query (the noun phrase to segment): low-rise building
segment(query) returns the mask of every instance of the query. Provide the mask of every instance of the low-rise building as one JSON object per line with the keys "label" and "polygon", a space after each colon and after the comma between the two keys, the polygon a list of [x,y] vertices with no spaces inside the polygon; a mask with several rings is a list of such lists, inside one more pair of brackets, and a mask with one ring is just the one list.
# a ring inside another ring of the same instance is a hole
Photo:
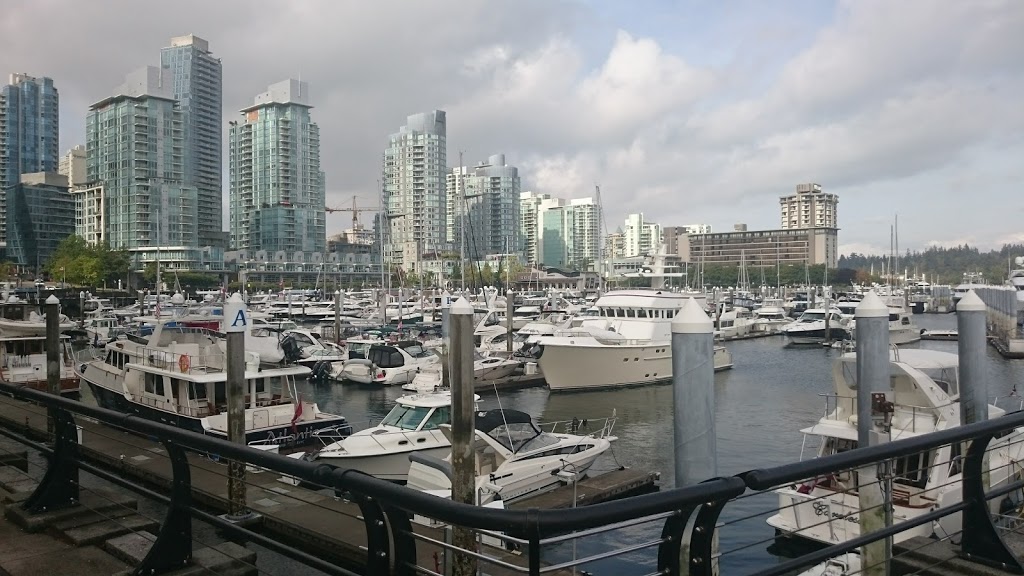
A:
{"label": "low-rise building", "polygon": [[804,264],[815,265],[824,264],[831,268],[836,268],[838,261],[836,228],[808,228],[745,231],[679,236],[679,251],[688,255],[687,262],[715,265],[738,265],[743,261],[749,266],[774,266],[778,264]]}

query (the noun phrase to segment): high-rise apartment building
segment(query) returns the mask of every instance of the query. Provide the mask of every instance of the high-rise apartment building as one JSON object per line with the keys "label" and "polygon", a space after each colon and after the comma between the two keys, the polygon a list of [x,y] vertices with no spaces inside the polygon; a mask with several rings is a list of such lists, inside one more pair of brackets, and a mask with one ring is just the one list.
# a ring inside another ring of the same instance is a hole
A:
{"label": "high-rise apartment building", "polygon": [[63,240],[75,233],[75,201],[68,192],[67,177],[54,172],[21,174],[19,184],[7,189],[7,206],[10,213],[8,221],[9,229],[6,258],[19,265],[33,269],[39,274],[49,258]]}
{"label": "high-rise apartment building", "polygon": [[440,253],[448,247],[446,195],[447,160],[446,151],[446,112],[438,110],[408,116],[406,124],[390,137],[383,161],[383,203],[386,212],[385,247],[385,264],[392,266],[399,266],[406,270],[416,270],[423,255]]}
{"label": "high-rise apartment building", "polygon": [[84,145],[76,145],[60,157],[58,165],[58,173],[67,177],[69,186],[79,186],[87,183],[86,174],[86,149]]}
{"label": "high-rise apartment building", "polygon": [[178,101],[181,110],[184,142],[183,157],[183,172],[184,184],[197,188],[198,200],[197,224],[200,245],[226,248],[227,238],[223,231],[222,156],[222,67],[220,59],[213,56],[206,40],[192,35],[171,38],[171,46],[161,49],[161,67],[170,71],[173,77],[171,88],[173,97]]}
{"label": "high-rise apartment building", "polygon": [[297,252],[308,258],[314,253],[324,253],[326,249],[325,174],[321,169],[319,127],[312,119],[308,83],[290,79],[270,86],[266,92],[256,96],[254,104],[241,110],[244,120],[230,123],[229,136],[230,233],[232,249],[271,252],[283,251],[292,259]]}
{"label": "high-rise apartment building", "polygon": [[103,238],[114,248],[131,251],[136,268],[153,259],[158,247],[175,248],[175,255],[165,250],[164,261],[173,266],[172,260],[180,261],[179,266],[188,267],[190,258],[185,252],[198,246],[197,217],[197,189],[184,183],[183,167],[184,141],[182,114],[171,90],[173,75],[166,69],[149,66],[128,74],[125,83],[114,90],[113,95],[92,105],[86,119],[86,181],[102,186],[102,196],[106,209]]}
{"label": "high-rise apartment building", "polygon": [[539,244],[538,264],[560,268],[587,270],[595,269],[600,258],[602,249],[600,235],[601,209],[592,197],[560,202],[543,210],[539,218],[541,230]]}
{"label": "high-rise apartment building", "polygon": [[4,203],[3,190],[19,184],[21,173],[56,172],[58,167],[59,109],[58,92],[50,78],[37,78],[23,74],[12,74],[7,85],[0,87],[0,249],[4,246],[6,239],[6,219],[8,210]]}
{"label": "high-rise apartment building", "polygon": [[838,228],[837,209],[838,195],[823,192],[821,185],[815,183],[797,184],[795,194],[780,197],[781,213],[781,229],[832,228]]}
{"label": "high-rise apartment building", "polygon": [[460,247],[464,237],[466,258],[472,261],[481,261],[489,254],[520,254],[522,247],[520,225],[520,178],[516,167],[506,165],[504,154],[489,156],[488,161],[472,168],[460,167],[453,168],[446,176],[446,240],[453,248]]}
{"label": "high-rise apartment building", "polygon": [[661,239],[661,228],[658,224],[649,222],[645,220],[643,213],[629,214],[625,221],[623,236],[623,257],[629,257],[644,256],[655,253],[660,249]]}
{"label": "high-rise apartment building", "polygon": [[541,256],[543,249],[543,229],[542,220],[544,212],[549,208],[557,207],[564,204],[564,199],[554,198],[548,194],[541,194],[528,191],[520,193],[520,232],[523,253],[526,263],[533,266],[543,262]]}

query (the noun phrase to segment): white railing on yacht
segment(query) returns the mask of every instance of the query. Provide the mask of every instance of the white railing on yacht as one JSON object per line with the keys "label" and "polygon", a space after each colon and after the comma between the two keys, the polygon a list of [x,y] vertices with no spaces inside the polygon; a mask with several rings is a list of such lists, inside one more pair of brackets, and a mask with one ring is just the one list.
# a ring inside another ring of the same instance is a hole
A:
{"label": "white railing on yacht", "polygon": [[[849,417],[857,413],[856,398],[852,397],[833,394],[819,393],[819,396],[825,398],[825,411],[822,419],[832,421],[848,421]],[[917,432],[918,416],[930,418],[933,426],[926,431],[932,431],[939,418],[938,409],[955,403],[951,402],[947,405],[933,407],[899,404],[895,406],[896,411],[910,412],[910,432]],[[845,410],[846,419],[837,418],[838,409],[842,406]]]}
{"label": "white railing on yacht", "polygon": [[142,349],[140,355],[135,361],[145,366],[186,374],[220,372],[225,371],[225,357],[223,353],[207,354],[184,354],[170,351],[164,348],[147,348]]}
{"label": "white railing on yacht", "polygon": [[564,420],[538,423],[537,427],[543,431],[554,434],[572,434],[588,436],[599,438],[611,437],[617,420],[617,415],[615,409],[610,417],[593,419],[580,419],[575,417],[570,420]]}

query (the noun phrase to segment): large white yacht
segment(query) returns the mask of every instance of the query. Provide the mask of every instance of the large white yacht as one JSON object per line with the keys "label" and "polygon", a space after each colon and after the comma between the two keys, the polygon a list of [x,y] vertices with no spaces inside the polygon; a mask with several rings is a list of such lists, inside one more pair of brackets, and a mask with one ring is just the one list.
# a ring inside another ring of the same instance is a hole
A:
{"label": "large white yacht", "polygon": [[794,345],[812,345],[819,344],[827,340],[840,341],[852,339],[852,326],[853,320],[838,308],[833,306],[828,309],[820,308],[808,308],[801,314],[797,320],[781,328],[781,332],[786,336],[789,344]]}
{"label": "large white yacht", "polygon": [[358,431],[349,436],[326,445],[318,451],[311,454],[307,459],[334,465],[342,468],[358,470],[382,479],[399,482],[406,482],[410,467],[409,454],[415,452],[441,458],[445,457],[450,451],[451,442],[440,430],[440,425],[450,423],[451,399],[450,390],[402,396],[397,399],[395,405],[377,426]]}
{"label": "large white yacht", "polygon": [[[0,336],[0,381],[16,385],[23,384],[30,388],[42,391],[48,391],[46,336]],[[74,357],[69,336],[61,336],[60,341],[59,367],[60,381],[60,394],[77,398],[80,391],[80,380],[74,369]]]}
{"label": "large white yacht", "polygon": [[[46,336],[46,316],[36,311],[36,307],[12,295],[0,304],[0,336],[8,337],[31,336]],[[62,313],[59,324],[61,332],[75,328],[75,323]]]}
{"label": "large white yacht", "polygon": [[[557,331],[554,336],[540,337],[532,350],[550,390],[577,390],[640,385],[670,380],[672,376],[671,323],[676,313],[687,299],[693,296],[703,308],[705,295],[657,290],[622,290],[607,293],[596,301],[597,315],[585,317],[578,328],[568,331]],[[725,347],[717,346],[713,350],[716,371],[732,367],[731,355]]]}
{"label": "large white yacht", "polygon": [[[960,422],[957,355],[944,352],[913,349],[891,349],[890,354],[891,408],[880,415],[882,431],[895,441],[957,426]],[[781,534],[828,544],[849,540],[859,535],[859,507],[856,472],[844,471],[776,490],[780,503],[779,512],[766,521]],[[903,457],[894,461],[893,500],[893,522],[903,522],[959,501],[962,493],[962,454],[959,445],[948,446]],[[834,394],[826,395],[826,414],[814,425],[801,431],[806,437],[819,439],[818,457],[855,449],[858,443],[856,373],[856,353],[845,353],[833,365]],[[989,470],[991,487],[996,488],[1021,476],[1020,460],[1024,454],[1024,432],[1018,430],[992,441],[989,447]],[[898,533],[895,538],[900,541],[916,536],[949,535],[960,532],[959,514]],[[989,416],[995,418],[1005,413],[1001,408],[989,405]],[[998,498],[990,503],[995,509],[1001,505]]]}
{"label": "large white yacht", "polygon": [[1017,314],[1018,325],[1024,323],[1024,257],[1019,256],[1014,259],[1014,263],[1018,268],[1010,270],[1008,280],[1009,284],[1016,290]]}

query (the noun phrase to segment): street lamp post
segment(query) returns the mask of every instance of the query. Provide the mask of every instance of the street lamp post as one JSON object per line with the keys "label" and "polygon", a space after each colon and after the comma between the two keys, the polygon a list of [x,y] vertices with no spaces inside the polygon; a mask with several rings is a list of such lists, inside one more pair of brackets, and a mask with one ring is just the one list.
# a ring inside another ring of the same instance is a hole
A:
{"label": "street lamp post", "polygon": [[66,277],[65,268],[63,265],[60,269],[62,273],[62,279],[61,288],[65,288],[66,286]]}

